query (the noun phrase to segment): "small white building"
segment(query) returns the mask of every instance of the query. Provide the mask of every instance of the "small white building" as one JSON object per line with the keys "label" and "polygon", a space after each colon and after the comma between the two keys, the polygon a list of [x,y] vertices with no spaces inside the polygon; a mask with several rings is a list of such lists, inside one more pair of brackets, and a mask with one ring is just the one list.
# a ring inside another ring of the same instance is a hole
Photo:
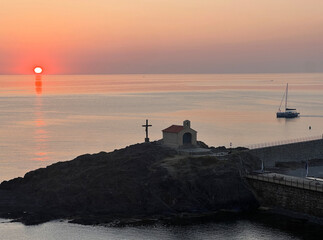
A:
{"label": "small white building", "polygon": [[173,125],[163,130],[162,129],[163,137],[163,143],[168,146],[176,148],[188,147],[192,147],[197,145],[197,131],[193,130],[190,126],[190,121],[186,119],[183,123],[183,126],[179,125]]}

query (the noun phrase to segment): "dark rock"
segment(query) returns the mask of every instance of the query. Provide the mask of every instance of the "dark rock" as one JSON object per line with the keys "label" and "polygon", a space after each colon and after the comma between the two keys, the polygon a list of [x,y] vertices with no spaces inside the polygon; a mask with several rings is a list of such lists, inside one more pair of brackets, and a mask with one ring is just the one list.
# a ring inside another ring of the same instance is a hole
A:
{"label": "dark rock", "polygon": [[260,164],[258,160],[245,152],[241,152],[228,155],[227,160],[220,160],[212,156],[202,157],[192,157],[178,156],[176,151],[154,142],[134,145],[108,153],[86,154],[69,161],[56,163],[47,167],[26,173],[24,177],[2,182],[0,186],[0,216],[13,219],[28,224],[36,224],[58,218],[73,219],[73,222],[85,224],[110,224],[121,219],[125,222],[150,222],[152,217],[159,216],[158,218],[177,216],[182,213],[206,214],[221,209],[240,211],[248,210],[258,207],[258,203],[246,186],[241,177],[244,172],[259,168]]}
{"label": "dark rock", "polygon": [[209,146],[205,143],[201,141],[197,141],[197,143],[198,147],[202,148],[209,149]]}

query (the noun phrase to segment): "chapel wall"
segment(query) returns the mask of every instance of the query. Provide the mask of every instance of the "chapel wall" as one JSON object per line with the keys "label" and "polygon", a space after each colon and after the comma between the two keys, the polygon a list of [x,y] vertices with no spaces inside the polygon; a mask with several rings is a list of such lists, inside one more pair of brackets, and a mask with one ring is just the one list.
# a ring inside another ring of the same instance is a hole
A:
{"label": "chapel wall", "polygon": [[177,147],[179,146],[178,141],[178,134],[174,133],[163,132],[163,143],[166,145],[173,147]]}

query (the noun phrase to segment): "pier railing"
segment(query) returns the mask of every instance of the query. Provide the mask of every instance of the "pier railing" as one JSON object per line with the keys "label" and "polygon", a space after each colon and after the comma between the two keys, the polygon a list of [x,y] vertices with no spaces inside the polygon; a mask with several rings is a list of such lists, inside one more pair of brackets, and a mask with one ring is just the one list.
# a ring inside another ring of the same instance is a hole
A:
{"label": "pier railing", "polygon": [[318,135],[320,136],[315,136],[299,138],[292,139],[279,141],[270,142],[257,144],[253,144],[245,146],[246,148],[253,149],[257,149],[261,148],[270,147],[276,146],[289,144],[296,143],[311,141],[316,140],[323,139],[323,135]]}
{"label": "pier railing", "polygon": [[280,174],[271,173],[269,174],[252,174],[246,175],[246,178],[259,180],[260,181],[268,182],[278,184],[294,187],[309,190],[320,192],[323,192],[323,181],[321,181],[313,179],[302,178],[284,175]]}

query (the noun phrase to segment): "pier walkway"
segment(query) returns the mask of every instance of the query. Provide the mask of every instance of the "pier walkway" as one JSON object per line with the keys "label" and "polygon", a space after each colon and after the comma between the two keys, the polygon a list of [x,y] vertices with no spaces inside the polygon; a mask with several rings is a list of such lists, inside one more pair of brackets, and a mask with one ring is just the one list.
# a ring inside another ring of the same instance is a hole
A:
{"label": "pier walkway", "polygon": [[253,179],[260,181],[268,182],[288,186],[294,187],[302,189],[310,190],[319,192],[323,192],[323,179],[315,178],[303,178],[286,175],[274,173],[261,173],[257,174],[252,174],[246,175],[246,178]]}

